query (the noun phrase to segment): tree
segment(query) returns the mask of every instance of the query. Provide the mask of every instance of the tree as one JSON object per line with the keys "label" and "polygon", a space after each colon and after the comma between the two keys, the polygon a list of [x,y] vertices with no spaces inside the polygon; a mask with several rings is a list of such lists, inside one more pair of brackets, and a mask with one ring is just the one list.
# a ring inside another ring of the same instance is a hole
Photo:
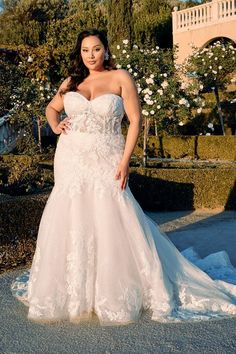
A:
{"label": "tree", "polygon": [[174,63],[172,50],[165,50],[158,47],[152,48],[145,46],[141,48],[134,44],[130,51],[128,44],[128,40],[124,39],[113,51],[113,55],[116,61],[117,68],[123,68],[129,71],[135,81],[137,86],[142,108],[142,112],[144,124],[143,135],[143,164],[146,165],[147,159],[147,142],[150,128],[153,127],[157,136],[159,134],[174,133],[178,132],[178,127],[185,121],[192,118],[193,114],[192,110],[202,103],[195,99],[198,92],[196,85],[184,85],[177,74]]}
{"label": "tree", "polygon": [[108,0],[108,6],[107,4],[108,14],[108,33],[109,41],[113,43],[118,43],[121,37],[122,38],[128,39],[130,45],[132,46],[133,38],[133,21],[132,10],[133,0]]}
{"label": "tree", "polygon": [[19,1],[11,2],[6,8],[1,15],[1,20],[0,33],[2,44],[13,44],[17,45],[22,44],[35,47],[46,42],[47,26],[50,21],[64,18],[66,15],[68,7],[68,0],[53,0],[49,2],[46,0],[21,0]]}
{"label": "tree", "polygon": [[168,48],[172,47],[172,16],[171,14],[172,8],[168,1],[163,2],[159,0],[154,2],[151,0],[146,0],[142,1],[136,1],[136,4],[134,14],[134,29],[135,41],[138,46],[144,44],[155,47],[157,45],[164,48]]}
{"label": "tree", "polygon": [[223,135],[225,134],[224,129],[224,120],[222,112],[221,104],[220,93],[226,90],[226,86],[230,81],[230,74],[234,72],[235,68],[236,58],[236,48],[230,43],[226,43],[220,40],[205,48],[195,48],[193,54],[189,57],[187,59],[184,65],[186,75],[191,76],[192,80],[198,81],[202,87],[202,92],[206,92],[213,91],[214,93],[219,117]]}

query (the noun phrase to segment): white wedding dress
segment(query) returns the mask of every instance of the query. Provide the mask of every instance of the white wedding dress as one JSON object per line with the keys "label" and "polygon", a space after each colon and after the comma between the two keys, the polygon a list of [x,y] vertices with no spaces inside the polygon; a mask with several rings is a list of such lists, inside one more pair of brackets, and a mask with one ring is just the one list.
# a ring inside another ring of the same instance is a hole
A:
{"label": "white wedding dress", "polygon": [[55,184],[47,201],[40,223],[36,247],[31,269],[25,271],[12,282],[11,289],[14,296],[28,306],[28,319],[40,322],[67,320],[71,322],[79,322],[96,315],[102,325],[126,324],[138,320],[143,310],[147,310],[152,320],[163,322],[187,320],[197,320],[236,315],[236,286],[221,280],[213,280],[203,271],[185,258],[170,241],[153,220],[145,214],[131,192],[128,183],[125,190],[120,189],[120,180],[115,180],[115,173],[123,153],[125,140],[121,132],[121,122],[124,115],[123,98],[115,94],[107,93],[99,96],[90,101],[79,93],[70,91],[64,95],[64,106],[67,116],[72,116],[72,125],[67,134],[60,134],[55,154],[54,165]]}

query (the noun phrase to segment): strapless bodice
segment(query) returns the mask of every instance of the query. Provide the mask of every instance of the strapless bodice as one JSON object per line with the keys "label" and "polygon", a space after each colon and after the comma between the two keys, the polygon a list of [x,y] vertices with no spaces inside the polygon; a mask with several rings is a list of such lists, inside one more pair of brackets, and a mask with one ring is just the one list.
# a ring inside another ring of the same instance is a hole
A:
{"label": "strapless bodice", "polygon": [[78,92],[72,91],[68,91],[64,96],[64,109],[67,116],[72,118],[71,125],[71,130],[76,131],[88,133],[93,133],[116,134],[121,134],[121,122],[124,115],[124,111],[123,100],[121,96],[111,93],[102,94],[91,100],[89,100]]}

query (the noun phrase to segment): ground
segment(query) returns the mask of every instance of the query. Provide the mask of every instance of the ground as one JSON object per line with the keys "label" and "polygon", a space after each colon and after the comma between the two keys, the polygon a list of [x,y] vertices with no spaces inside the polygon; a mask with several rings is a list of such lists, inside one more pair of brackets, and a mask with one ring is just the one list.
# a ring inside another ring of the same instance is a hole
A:
{"label": "ground", "polygon": [[[9,354],[75,354],[79,353],[84,354],[90,353],[101,354],[129,354],[133,353],[144,354],[184,353],[193,354],[209,353],[230,354],[236,353],[236,318],[184,323],[161,324],[150,320],[146,314],[136,323],[125,326],[107,327],[102,327],[96,322],[87,325],[83,324],[78,325],[66,322],[52,325],[39,324],[27,320],[27,307],[12,297],[10,290],[10,282],[25,268],[20,268],[13,271],[8,271],[0,276],[0,301],[1,305],[0,320],[0,353]],[[204,257],[211,253],[222,250],[226,250],[233,265],[236,266],[236,211],[223,212],[219,211],[200,211],[190,212],[173,212],[161,213],[147,212],[148,215],[158,222],[162,230],[166,231],[171,239],[180,250],[193,246],[200,255]]]}

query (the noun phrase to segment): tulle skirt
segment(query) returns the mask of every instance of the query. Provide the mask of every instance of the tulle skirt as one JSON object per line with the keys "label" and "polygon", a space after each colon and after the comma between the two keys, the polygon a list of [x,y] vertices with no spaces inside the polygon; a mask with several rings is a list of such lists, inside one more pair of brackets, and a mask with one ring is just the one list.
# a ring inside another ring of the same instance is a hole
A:
{"label": "tulle skirt", "polygon": [[184,257],[150,217],[146,215],[134,197],[128,183],[125,190],[121,190],[120,181],[114,178],[116,170],[124,149],[124,139],[122,135],[112,136],[73,132],[60,136],[55,155],[54,166],[55,184],[47,202],[40,222],[35,252],[31,268],[25,271],[12,282],[11,289],[14,296],[28,307],[28,320],[46,322],[66,320],[77,323],[97,317],[101,325],[110,325],[127,324],[138,320],[143,311],[149,310],[150,319],[161,322],[168,322],[188,320],[199,320],[236,315],[236,286],[221,280],[213,280],[204,272]]}

